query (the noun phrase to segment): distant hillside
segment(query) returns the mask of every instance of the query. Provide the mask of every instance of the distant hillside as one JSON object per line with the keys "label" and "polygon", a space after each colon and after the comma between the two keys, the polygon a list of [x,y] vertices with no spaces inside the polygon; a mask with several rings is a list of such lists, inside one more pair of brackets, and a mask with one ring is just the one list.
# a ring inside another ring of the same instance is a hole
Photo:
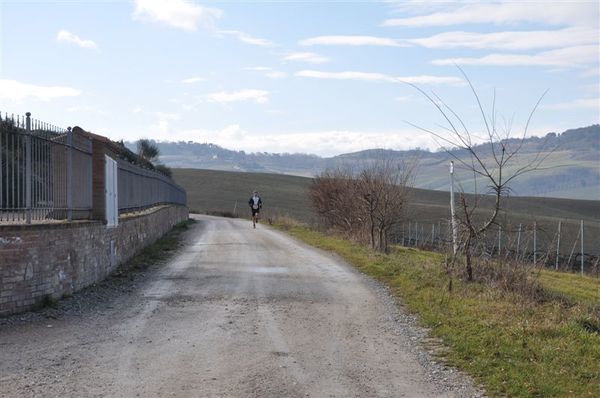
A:
{"label": "distant hillside", "polygon": [[[236,212],[241,216],[248,216],[249,211],[247,201],[254,188],[260,191],[264,201],[264,217],[273,217],[279,215],[288,215],[305,222],[310,223],[316,219],[307,195],[307,188],[312,183],[310,178],[278,174],[233,172],[195,169],[173,169],[173,175],[176,181],[186,189],[188,194],[188,205],[192,212]],[[531,243],[531,226],[536,220],[540,240],[547,242],[554,240],[558,222],[562,221],[561,251],[567,254],[571,250],[578,234],[580,220],[585,220],[585,246],[589,252],[600,253],[600,242],[597,238],[600,233],[600,201],[521,197],[511,197],[503,203],[503,211],[497,221],[503,225],[503,230],[512,229],[511,239],[516,239],[516,228],[522,223],[524,230],[530,231],[522,236],[523,242]],[[424,233],[431,230],[432,224],[446,228],[449,217],[449,192],[419,189],[412,189],[405,215],[407,222],[418,222]],[[485,198],[481,204],[482,209],[491,206],[491,198]]]}
{"label": "distant hillside", "polygon": [[[326,158],[308,154],[295,154],[251,153],[229,150],[210,143],[178,142],[156,142],[161,152],[161,161],[171,167],[234,171],[288,174],[302,176],[313,176],[327,168],[345,165],[359,165],[382,158],[397,159],[418,159],[419,164],[416,187],[438,190],[449,190],[448,163],[452,156],[445,152],[432,152],[421,150],[398,151],[386,149],[372,149]],[[550,133],[543,137],[530,137],[524,143],[519,156],[521,164],[542,151],[543,156],[552,150],[543,166],[543,170],[524,175],[515,181],[511,186],[513,190],[512,194],[518,196],[534,196],[600,200],[600,124],[569,130],[560,133]],[[476,185],[480,191],[485,184],[481,181],[474,182],[471,174],[458,169],[456,175],[458,182],[466,192],[474,192]],[[464,151],[456,150],[452,154],[461,158],[467,155]],[[487,146],[483,145],[477,148],[482,153],[486,153]],[[134,148],[134,143],[125,143],[130,147]]]}

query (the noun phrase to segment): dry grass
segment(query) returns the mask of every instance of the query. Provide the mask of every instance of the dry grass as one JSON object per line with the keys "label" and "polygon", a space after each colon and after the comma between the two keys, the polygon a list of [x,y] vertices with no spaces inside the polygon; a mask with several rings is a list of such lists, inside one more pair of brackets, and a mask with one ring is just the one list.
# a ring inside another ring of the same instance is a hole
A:
{"label": "dry grass", "polygon": [[[476,282],[468,283],[449,274],[444,255],[415,249],[398,247],[389,254],[375,254],[364,246],[351,243],[347,240],[298,226],[287,229],[289,233],[315,246],[335,252],[362,271],[388,285],[410,310],[417,314],[424,325],[449,348],[443,360],[466,371],[483,384],[490,396],[549,397],[600,397],[600,313],[597,309],[600,304],[600,296],[589,295],[597,285],[588,278],[562,273],[548,275],[527,269],[509,270],[509,264],[497,265],[491,263],[478,269]],[[539,296],[529,295],[539,286],[547,294],[540,300]],[[514,288],[511,283],[521,284],[521,288]],[[450,279],[454,282],[449,290]]]}

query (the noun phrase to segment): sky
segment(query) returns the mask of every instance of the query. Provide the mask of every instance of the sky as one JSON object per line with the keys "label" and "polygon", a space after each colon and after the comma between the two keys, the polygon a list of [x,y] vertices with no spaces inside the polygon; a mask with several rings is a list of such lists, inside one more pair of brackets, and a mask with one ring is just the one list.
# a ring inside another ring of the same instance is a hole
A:
{"label": "sky", "polygon": [[444,135],[447,124],[421,90],[452,108],[477,138],[485,126],[477,102],[465,78],[466,74],[477,92],[486,116],[496,120],[498,131],[523,134],[529,114],[547,89],[529,124],[528,135],[539,135],[600,123],[599,2],[591,1],[426,2],[422,1],[212,1],[155,0],[113,1],[0,1],[0,112],[20,114],[30,111],[35,118],[60,126],[76,126],[115,139],[207,142],[246,152],[299,152],[329,156],[376,147],[401,150],[418,148],[439,149],[439,140],[421,129],[428,129]]}

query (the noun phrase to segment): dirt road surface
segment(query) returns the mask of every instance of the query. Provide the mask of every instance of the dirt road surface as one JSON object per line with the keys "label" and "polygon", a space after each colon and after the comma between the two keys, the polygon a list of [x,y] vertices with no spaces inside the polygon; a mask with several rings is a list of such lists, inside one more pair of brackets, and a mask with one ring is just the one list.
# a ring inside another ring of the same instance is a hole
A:
{"label": "dirt road surface", "polygon": [[101,301],[90,309],[71,314],[67,311],[52,318],[40,316],[18,318],[0,325],[0,396],[86,397],[397,397],[478,396],[470,381],[453,370],[434,363],[418,344],[423,335],[406,314],[398,310],[383,288],[329,254],[313,249],[263,225],[254,230],[249,221],[196,216],[199,221],[185,234],[187,242],[169,262],[135,283],[125,293]]}

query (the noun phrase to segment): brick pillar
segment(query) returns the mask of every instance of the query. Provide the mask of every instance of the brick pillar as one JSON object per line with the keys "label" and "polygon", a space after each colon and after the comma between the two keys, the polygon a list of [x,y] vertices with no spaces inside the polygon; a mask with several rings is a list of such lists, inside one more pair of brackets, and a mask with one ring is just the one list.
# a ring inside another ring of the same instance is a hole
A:
{"label": "brick pillar", "polygon": [[116,160],[119,148],[112,142],[108,138],[85,131],[79,127],[74,127],[72,131],[88,136],[92,141],[92,219],[106,221],[105,186],[105,154]]}
{"label": "brick pillar", "polygon": [[105,220],[106,218],[105,189],[105,158],[106,148],[105,144],[97,140],[93,140],[92,143],[92,219]]}

